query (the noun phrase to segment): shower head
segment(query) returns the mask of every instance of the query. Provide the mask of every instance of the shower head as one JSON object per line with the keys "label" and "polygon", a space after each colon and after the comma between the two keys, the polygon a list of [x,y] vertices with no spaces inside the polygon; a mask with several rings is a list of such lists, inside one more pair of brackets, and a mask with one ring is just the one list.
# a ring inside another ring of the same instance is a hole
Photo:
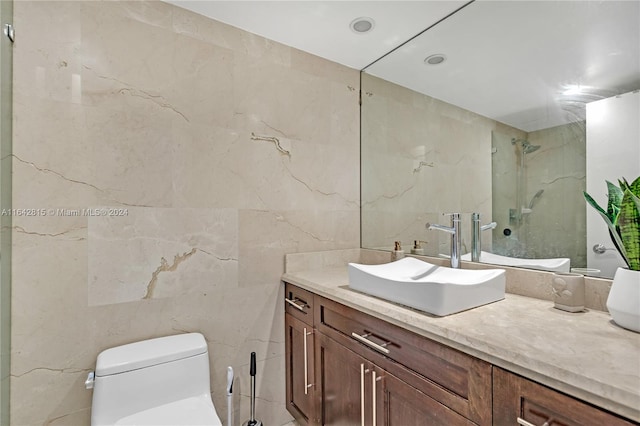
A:
{"label": "shower head", "polygon": [[537,151],[542,146],[538,145],[532,145],[528,142],[526,140],[523,144],[523,152],[524,154],[528,154]]}
{"label": "shower head", "polygon": [[518,144],[522,146],[522,149],[524,154],[528,154],[537,151],[542,146],[538,145],[532,145],[528,140],[520,139],[513,138],[511,141],[512,145],[514,145]]}

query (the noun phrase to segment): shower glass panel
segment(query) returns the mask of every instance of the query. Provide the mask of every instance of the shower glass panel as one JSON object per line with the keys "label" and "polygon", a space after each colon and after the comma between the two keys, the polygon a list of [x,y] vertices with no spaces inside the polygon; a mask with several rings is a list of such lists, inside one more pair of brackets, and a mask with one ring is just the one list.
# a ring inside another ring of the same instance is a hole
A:
{"label": "shower glass panel", "polygon": [[492,201],[493,219],[500,225],[492,232],[493,252],[500,255],[522,258],[546,258],[567,257],[571,258],[571,267],[586,267],[586,238],[581,230],[586,224],[586,214],[582,197],[585,186],[585,164],[586,138],[584,121],[527,133],[526,138],[516,139],[496,131],[492,132]]}
{"label": "shower glass panel", "polygon": [[9,425],[9,393],[10,363],[10,325],[11,317],[10,313],[11,243],[11,233],[12,229],[11,216],[11,189],[12,183],[11,179],[12,127],[12,43],[5,29],[6,25],[12,23],[13,17],[13,1],[2,0],[0,4],[0,22],[3,32],[0,36],[0,176],[0,209],[2,213],[0,217],[0,424]]}

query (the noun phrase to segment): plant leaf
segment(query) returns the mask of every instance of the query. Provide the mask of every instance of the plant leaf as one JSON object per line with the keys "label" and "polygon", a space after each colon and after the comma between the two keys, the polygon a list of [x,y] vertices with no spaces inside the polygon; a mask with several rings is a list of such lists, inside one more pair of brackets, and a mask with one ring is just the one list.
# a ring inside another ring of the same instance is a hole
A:
{"label": "plant leaf", "polygon": [[640,200],[628,187],[625,191],[618,220],[618,224],[620,229],[620,234],[625,250],[627,263],[630,269],[636,271],[640,271]]}
{"label": "plant leaf", "polygon": [[601,207],[598,204],[589,194],[583,191],[583,194],[585,199],[589,205],[590,205],[600,213],[605,215],[607,214],[605,210]]}
{"label": "plant leaf", "polygon": [[636,197],[640,197],[640,177],[638,177],[629,185],[627,185],[634,196],[635,195]]}
{"label": "plant leaf", "polygon": [[620,210],[620,206],[622,202],[623,196],[623,190],[620,188],[627,184],[619,181],[621,187],[618,187],[607,180],[606,182],[608,190],[608,197],[607,214],[609,218],[614,225],[617,224],[618,215]]}

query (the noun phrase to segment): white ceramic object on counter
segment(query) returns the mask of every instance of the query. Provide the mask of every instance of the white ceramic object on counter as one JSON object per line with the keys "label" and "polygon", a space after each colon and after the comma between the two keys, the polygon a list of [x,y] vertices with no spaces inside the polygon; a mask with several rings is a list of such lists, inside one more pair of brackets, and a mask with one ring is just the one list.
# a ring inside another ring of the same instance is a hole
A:
{"label": "white ceramic object on counter", "polygon": [[624,328],[640,333],[640,271],[635,271],[625,268],[619,268],[616,271],[607,301],[607,308],[615,323]]}
{"label": "white ceramic object on counter", "polygon": [[552,286],[554,305],[558,309],[573,313],[583,311],[585,307],[585,292],[584,275],[573,273],[554,273],[552,276]]}
{"label": "white ceramic object on counter", "polygon": [[376,265],[348,264],[349,280],[349,288],[439,316],[448,315],[504,299],[505,295],[505,271],[501,269],[476,270],[456,269],[434,265],[414,258],[409,257],[391,263]]}

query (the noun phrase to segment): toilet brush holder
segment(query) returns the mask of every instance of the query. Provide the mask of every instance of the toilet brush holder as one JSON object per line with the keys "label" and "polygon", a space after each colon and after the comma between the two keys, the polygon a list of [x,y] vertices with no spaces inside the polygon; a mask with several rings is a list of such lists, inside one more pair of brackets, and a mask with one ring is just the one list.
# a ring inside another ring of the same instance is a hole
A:
{"label": "toilet brush holder", "polygon": [[256,385],[256,378],[255,380],[256,372],[256,352],[251,353],[250,365],[251,395],[250,393],[251,414],[251,418],[242,424],[245,426],[262,426],[262,422],[255,419],[255,407]]}

